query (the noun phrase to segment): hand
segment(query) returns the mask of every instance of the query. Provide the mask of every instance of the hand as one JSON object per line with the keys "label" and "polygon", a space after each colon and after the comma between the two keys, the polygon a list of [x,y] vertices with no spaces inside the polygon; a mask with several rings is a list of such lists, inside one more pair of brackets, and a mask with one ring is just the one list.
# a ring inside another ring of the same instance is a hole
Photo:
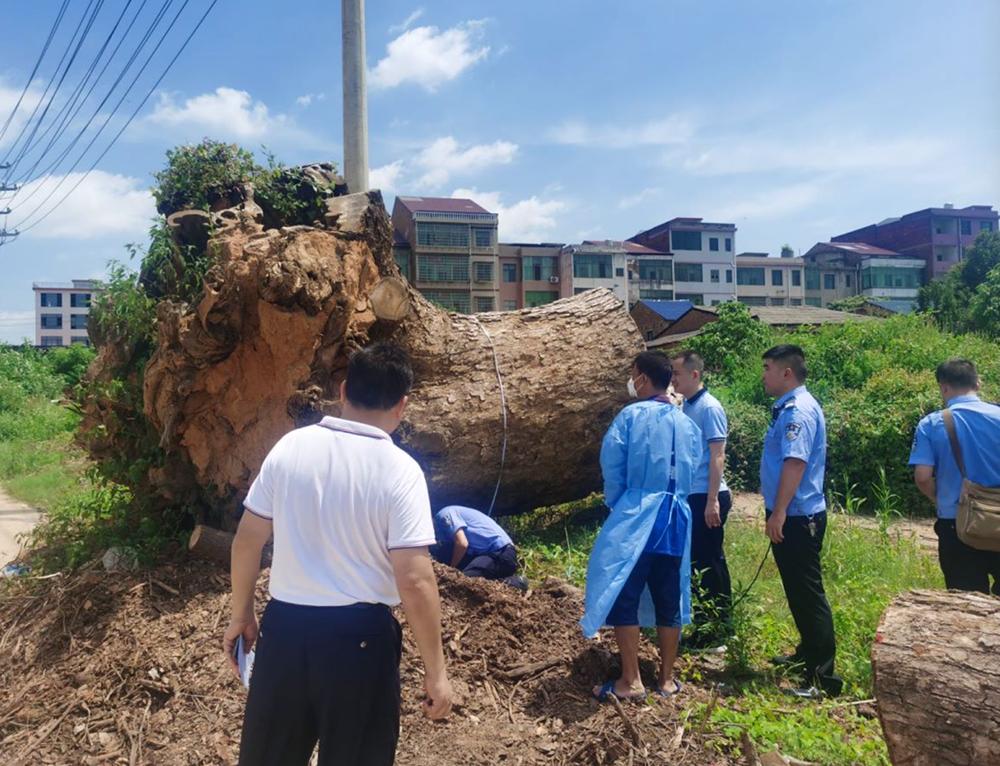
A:
{"label": "hand", "polygon": [[722,526],[720,507],[718,497],[709,498],[706,504],[705,515],[705,523],[708,528],[716,528]]}
{"label": "hand", "polygon": [[255,643],[259,632],[258,623],[255,616],[251,615],[248,619],[232,619],[224,634],[223,641],[223,650],[236,677],[240,678],[239,669],[235,654],[236,640],[242,635],[244,644],[244,651],[249,652]]}
{"label": "hand", "polygon": [[442,671],[440,675],[433,678],[429,675],[425,677],[424,687],[426,695],[423,705],[424,716],[432,720],[438,720],[446,718],[451,712],[453,701],[453,690],[445,672]]}
{"label": "hand", "polygon": [[770,539],[772,543],[777,544],[783,542],[783,528],[786,518],[786,511],[773,512],[766,524],[765,534]]}

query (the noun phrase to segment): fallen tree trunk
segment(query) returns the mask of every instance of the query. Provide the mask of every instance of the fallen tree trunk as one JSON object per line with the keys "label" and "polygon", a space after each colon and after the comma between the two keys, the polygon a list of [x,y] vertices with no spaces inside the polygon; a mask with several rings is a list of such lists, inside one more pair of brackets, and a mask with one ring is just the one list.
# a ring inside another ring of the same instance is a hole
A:
{"label": "fallen tree trunk", "polygon": [[[188,549],[191,556],[216,563],[228,569],[230,565],[232,544],[235,537],[233,533],[218,529],[206,525],[198,524],[189,536]],[[271,565],[273,549],[273,541],[269,541],[263,549],[261,559],[261,568],[267,568]]]}
{"label": "fallen tree trunk", "polygon": [[951,591],[912,591],[896,598],[885,611],[878,629],[872,655],[875,689],[879,713],[892,762],[896,766],[977,766],[1000,763],[1000,598],[974,593]]}
{"label": "fallen tree trunk", "polygon": [[231,529],[241,502],[266,453],[286,431],[338,412],[337,396],[350,353],[376,340],[390,340],[407,348],[413,359],[417,383],[397,439],[424,467],[435,507],[452,503],[488,508],[499,480],[496,510],[504,514],[581,497],[600,487],[598,455],[602,433],[625,400],[625,383],[630,359],[644,347],[626,307],[608,290],[595,290],[536,309],[468,316],[451,314],[429,303],[400,276],[392,256],[389,221],[378,192],[329,199],[324,227],[296,226],[266,230],[255,216],[217,213],[211,222],[218,232],[208,243],[216,264],[209,272],[201,302],[192,306],[164,301],[158,305],[158,346],[144,373],[144,408],[167,454],[166,463],[150,472],[150,480],[165,497],[184,498],[194,487],[225,513],[212,521]]}

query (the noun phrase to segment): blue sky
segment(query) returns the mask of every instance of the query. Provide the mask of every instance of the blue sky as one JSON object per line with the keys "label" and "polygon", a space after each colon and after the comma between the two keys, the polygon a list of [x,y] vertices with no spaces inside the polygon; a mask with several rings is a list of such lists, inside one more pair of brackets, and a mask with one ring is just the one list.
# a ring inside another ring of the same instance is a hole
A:
{"label": "blue sky", "polygon": [[[994,0],[789,1],[621,0],[609,16],[608,3],[589,0],[426,2],[368,1],[367,13],[371,173],[390,201],[394,194],[468,195],[500,214],[502,240],[575,242],[585,238],[624,238],[673,216],[698,216],[737,224],[737,250],[776,252],[785,241],[800,251],[843,231],[933,204],[1000,204],[1000,4]],[[32,282],[101,276],[110,259],[125,259],[125,243],[142,241],[154,211],[148,189],[168,147],[209,137],[269,148],[287,163],[341,159],[339,3],[334,0],[298,0],[286,3],[222,0],[124,135],[71,197],[35,228],[0,249],[5,278],[0,283],[0,340],[15,342],[32,333]],[[0,125],[22,89],[58,8],[57,0],[42,0],[8,7],[0,36]],[[131,113],[208,3],[192,1],[122,111]],[[88,62],[127,0],[107,0],[79,57]],[[67,162],[57,165],[36,195],[8,218],[11,227],[70,170]],[[86,3],[74,0],[52,48],[59,56]],[[53,74],[56,58],[49,54],[25,99],[36,101]],[[100,139],[79,169],[86,169],[107,140]],[[109,123],[107,138],[123,124],[117,115]]]}

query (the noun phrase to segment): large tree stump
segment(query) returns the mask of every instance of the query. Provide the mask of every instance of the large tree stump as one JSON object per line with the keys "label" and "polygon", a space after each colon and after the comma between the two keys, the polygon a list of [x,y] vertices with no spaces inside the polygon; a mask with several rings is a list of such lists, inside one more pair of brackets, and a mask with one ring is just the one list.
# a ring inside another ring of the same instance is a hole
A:
{"label": "large tree stump", "polygon": [[226,513],[217,521],[229,526],[267,451],[288,430],[338,412],[338,394],[350,353],[375,340],[389,339],[410,350],[417,382],[397,440],[420,461],[428,477],[434,506],[457,503],[486,508],[500,478],[497,512],[513,512],[581,497],[600,487],[598,457],[601,435],[626,398],[626,377],[631,358],[644,347],[626,307],[608,290],[595,290],[536,309],[469,316],[449,313],[428,302],[400,276],[392,256],[389,221],[378,192],[329,199],[325,226],[295,226],[267,230],[252,217],[218,218],[219,231],[208,244],[215,260],[198,305],[159,303],[157,350],[145,370],[144,411],[158,433],[168,461],[149,476],[166,497],[182,498],[193,485]]}
{"label": "large tree stump", "polygon": [[958,591],[912,591],[896,598],[885,611],[877,632],[872,659],[879,713],[892,762],[896,766],[995,766],[1000,763],[1000,598]]}

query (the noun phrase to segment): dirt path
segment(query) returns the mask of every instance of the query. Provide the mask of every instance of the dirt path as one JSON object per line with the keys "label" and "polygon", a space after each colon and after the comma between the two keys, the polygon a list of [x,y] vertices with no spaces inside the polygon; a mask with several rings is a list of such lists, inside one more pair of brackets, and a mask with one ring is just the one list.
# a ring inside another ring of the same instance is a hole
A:
{"label": "dirt path", "polygon": [[0,487],[0,568],[17,556],[20,550],[20,545],[17,539],[17,535],[31,530],[40,518],[40,514],[35,510],[11,497]]}
{"label": "dirt path", "polygon": [[[899,519],[890,524],[890,532],[904,536],[914,536],[923,548],[936,554],[937,548],[937,538],[933,528],[934,518],[924,519]],[[762,496],[755,493],[734,493],[731,517],[750,522],[757,522],[763,525],[764,513]],[[876,518],[865,515],[850,516],[850,522],[871,529],[878,529],[879,524]]]}

